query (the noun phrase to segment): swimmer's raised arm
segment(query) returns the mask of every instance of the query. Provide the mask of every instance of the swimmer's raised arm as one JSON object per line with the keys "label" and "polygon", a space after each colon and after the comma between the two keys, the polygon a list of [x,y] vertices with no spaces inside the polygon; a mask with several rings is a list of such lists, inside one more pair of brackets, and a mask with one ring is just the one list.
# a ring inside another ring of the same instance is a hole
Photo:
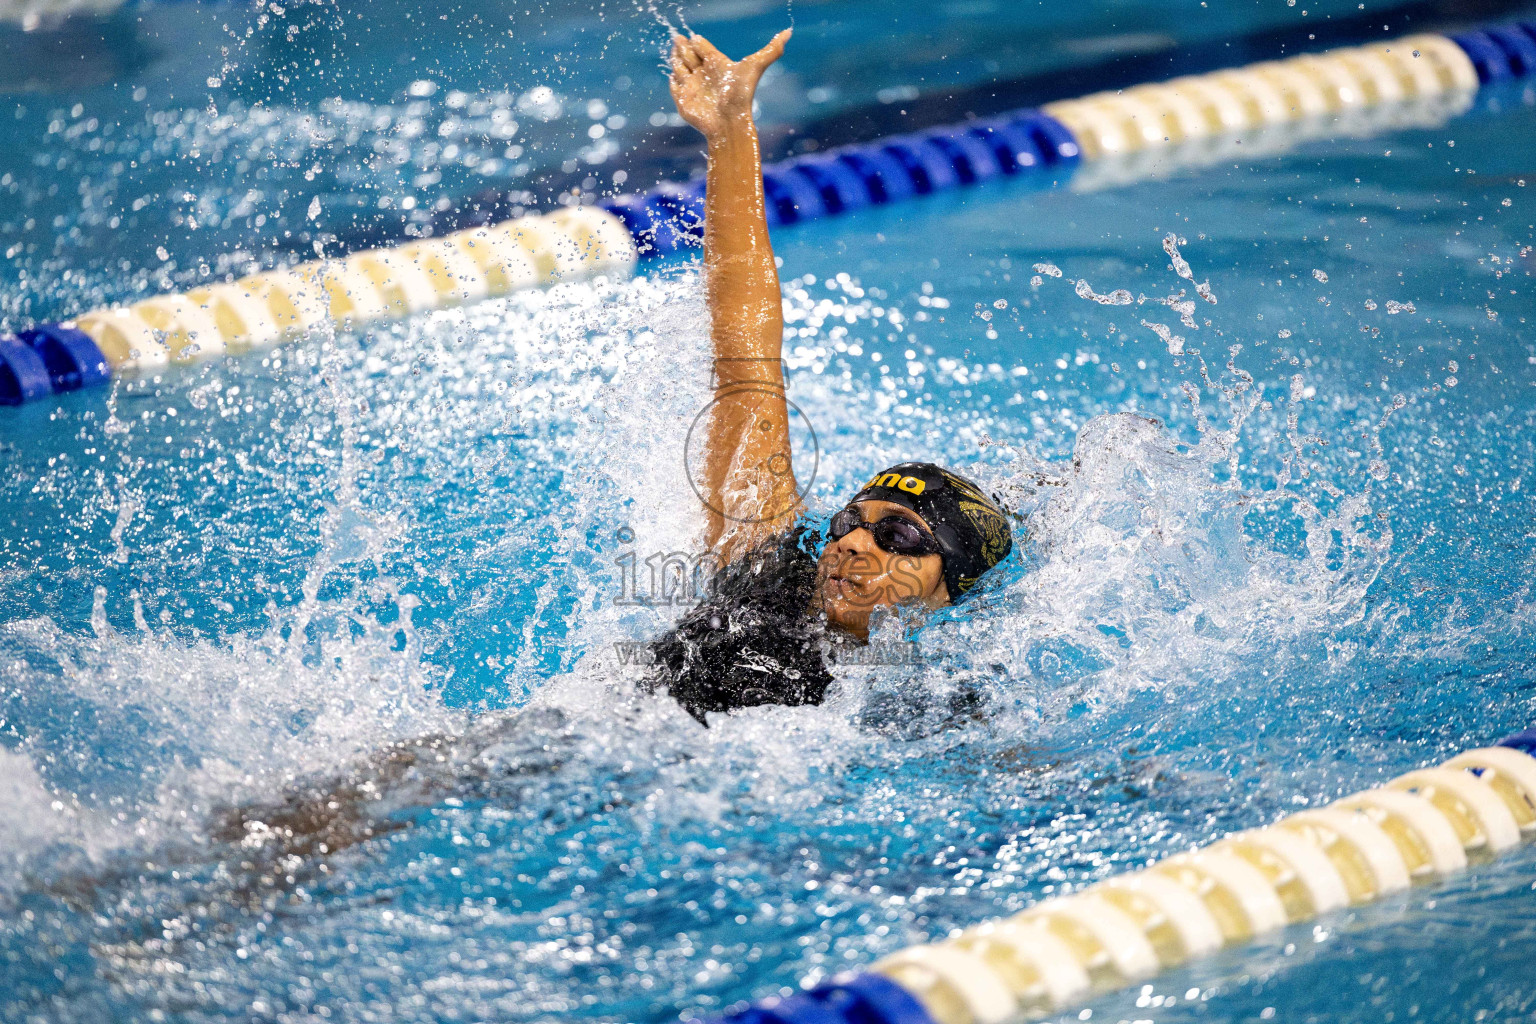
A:
{"label": "swimmer's raised arm", "polygon": [[715,398],[704,448],[703,485],[708,518],[706,540],[726,562],[766,536],[788,529],[802,509],[793,474],[781,354],[783,327],[780,286],[766,223],[760,151],[751,107],[762,73],[780,56],[791,31],[786,29],[755,53],[735,63],[699,35],[673,38],[671,92],[681,115],[707,138],[708,150],[704,267],[715,361]]}

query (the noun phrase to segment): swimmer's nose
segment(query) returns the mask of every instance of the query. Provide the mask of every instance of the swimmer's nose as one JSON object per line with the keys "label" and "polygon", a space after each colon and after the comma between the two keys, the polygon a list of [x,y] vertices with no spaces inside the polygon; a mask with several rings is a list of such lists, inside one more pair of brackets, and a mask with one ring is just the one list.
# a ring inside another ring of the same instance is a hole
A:
{"label": "swimmer's nose", "polygon": [[852,531],[835,541],[832,546],[847,554],[876,554],[880,550],[874,541],[873,536],[867,528],[861,528]]}
{"label": "swimmer's nose", "polygon": [[861,529],[852,532],[829,545],[826,552],[829,557],[829,569],[831,573],[853,581],[868,581],[880,575],[885,569],[886,554],[875,544],[868,530]]}

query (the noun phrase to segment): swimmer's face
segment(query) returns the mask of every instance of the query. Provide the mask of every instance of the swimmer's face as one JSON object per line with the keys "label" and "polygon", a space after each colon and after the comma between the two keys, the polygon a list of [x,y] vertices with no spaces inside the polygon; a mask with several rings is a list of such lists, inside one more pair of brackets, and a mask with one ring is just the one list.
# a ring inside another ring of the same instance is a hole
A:
{"label": "swimmer's face", "polygon": [[[863,640],[867,640],[871,615],[878,608],[908,603],[935,609],[950,603],[944,579],[940,554],[914,555],[894,554],[881,549],[868,529],[856,529],[827,544],[818,563],[816,601],[831,625]],[[920,515],[904,507],[887,501],[870,500],[850,504],[867,524],[894,515],[911,521],[927,532],[929,528]]]}

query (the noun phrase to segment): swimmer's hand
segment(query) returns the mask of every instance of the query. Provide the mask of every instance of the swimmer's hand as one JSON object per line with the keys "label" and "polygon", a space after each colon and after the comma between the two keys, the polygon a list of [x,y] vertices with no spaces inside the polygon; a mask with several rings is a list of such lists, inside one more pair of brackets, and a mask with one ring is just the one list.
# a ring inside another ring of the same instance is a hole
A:
{"label": "swimmer's hand", "polygon": [[781,56],[792,29],[779,32],[763,49],[734,63],[706,39],[698,35],[673,37],[671,94],[682,117],[712,141],[722,136],[734,125],[750,126],[751,107],[758,83],[765,70]]}

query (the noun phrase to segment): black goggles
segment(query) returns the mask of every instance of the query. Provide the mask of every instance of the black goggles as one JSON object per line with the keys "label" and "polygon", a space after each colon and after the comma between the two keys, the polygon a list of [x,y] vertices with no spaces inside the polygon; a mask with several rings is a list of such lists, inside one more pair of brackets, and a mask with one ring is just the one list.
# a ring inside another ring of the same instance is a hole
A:
{"label": "black goggles", "polygon": [[910,519],[894,515],[885,517],[875,522],[866,522],[856,509],[846,508],[833,515],[829,523],[828,532],[831,540],[838,540],[859,529],[867,529],[878,547],[891,554],[918,556],[941,553],[940,545],[932,535]]}

